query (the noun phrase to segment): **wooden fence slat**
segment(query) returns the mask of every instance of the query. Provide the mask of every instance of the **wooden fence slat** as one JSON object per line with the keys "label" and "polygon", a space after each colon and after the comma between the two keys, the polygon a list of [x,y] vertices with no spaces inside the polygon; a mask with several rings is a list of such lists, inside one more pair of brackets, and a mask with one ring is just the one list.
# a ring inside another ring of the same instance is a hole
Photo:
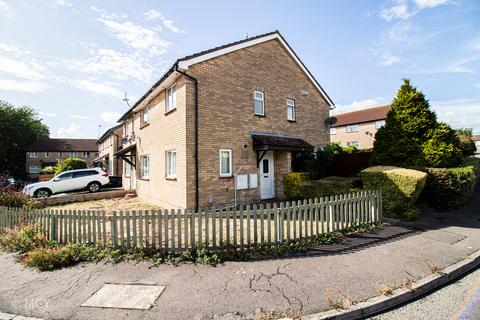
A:
{"label": "wooden fence slat", "polygon": [[132,247],[134,247],[134,249],[137,245],[137,217],[136,210],[132,210],[132,234],[133,232],[132,241]]}
{"label": "wooden fence slat", "polygon": [[151,221],[152,219],[151,228],[152,235],[151,238],[151,244],[153,249],[157,248],[156,247],[156,238],[157,240],[156,233],[156,211],[154,208],[151,212]]}
{"label": "wooden fence slat", "polygon": [[184,233],[184,245],[183,247],[186,252],[188,249],[188,242],[189,238],[188,234],[189,230],[188,225],[188,213],[187,209],[185,209],[183,210],[184,218],[184,229],[183,227]]}
{"label": "wooden fence slat", "polygon": [[258,231],[258,214],[257,205],[254,205],[253,208],[253,225],[254,235],[253,233],[254,238],[253,240],[254,244],[257,244],[258,242],[258,234],[257,229]]}
{"label": "wooden fence slat", "polygon": [[207,209],[203,211],[205,219],[205,239],[204,246],[207,247],[209,246],[210,239],[209,228],[209,219],[210,211],[211,210]]}
{"label": "wooden fence slat", "polygon": [[144,247],[144,238],[143,219],[143,210],[139,210],[138,213],[138,220],[139,218],[138,225],[139,228],[138,233],[138,237],[139,247],[142,248]]}
{"label": "wooden fence slat", "polygon": [[177,248],[180,253],[182,246],[182,222],[181,224],[182,220],[181,219],[182,211],[183,210],[179,209],[177,211]]}
{"label": "wooden fence slat", "polygon": [[149,210],[145,210],[145,247],[148,248],[149,248],[151,239],[150,236],[150,214]]}
{"label": "wooden fence slat", "polygon": [[119,221],[120,243],[118,243],[122,246],[125,246],[125,238],[124,231],[125,233],[124,226],[124,215],[123,210],[120,210],[119,213]]}
{"label": "wooden fence slat", "polygon": [[217,224],[217,209],[215,208],[213,208],[212,213],[212,246],[215,247],[216,247],[217,243],[217,232],[216,228]]}

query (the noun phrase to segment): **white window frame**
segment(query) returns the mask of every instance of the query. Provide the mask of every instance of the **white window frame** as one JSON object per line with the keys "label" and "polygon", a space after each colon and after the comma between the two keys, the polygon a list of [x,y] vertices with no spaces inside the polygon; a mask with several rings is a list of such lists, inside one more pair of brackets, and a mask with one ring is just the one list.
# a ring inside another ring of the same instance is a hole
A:
{"label": "white window frame", "polygon": [[45,152],[45,158],[50,158],[51,153],[49,152]]}
{"label": "white window frame", "polygon": [[[264,92],[255,90],[256,91],[253,91],[254,110],[254,114],[257,115],[261,116],[265,116],[265,97]],[[262,113],[257,113],[256,107],[255,104],[256,101],[258,101],[262,103]],[[261,94],[261,98],[257,98],[257,94]]]}
{"label": "white window frame", "polygon": [[[29,166],[29,173],[34,174],[39,174],[41,172],[42,168],[41,166],[37,166],[33,165],[35,166]],[[34,168],[36,168],[36,170],[31,170]]]}
{"label": "white window frame", "polygon": [[34,159],[38,158],[38,153],[36,152],[29,152],[29,158]]}
{"label": "white window frame", "polygon": [[347,125],[346,127],[346,131],[347,133],[351,133],[358,132],[359,130],[359,125],[357,124],[353,124],[351,125]]}
{"label": "white window frame", "polygon": [[379,120],[375,122],[375,128],[378,129],[384,126],[386,122],[384,121],[386,120]]}
{"label": "white window frame", "polygon": [[[171,149],[173,150],[166,150],[165,153],[165,174],[167,178],[176,178],[177,174],[176,176],[177,152],[175,149]],[[173,170],[172,172],[172,165],[171,160],[172,154],[175,154],[175,160]]]}
{"label": "white window frame", "polygon": [[336,128],[330,128],[330,135],[336,135]]}
{"label": "white window frame", "polygon": [[[220,177],[230,177],[233,175],[232,160],[232,150],[230,149],[220,149],[219,152],[219,173]],[[222,153],[223,153],[226,152],[229,154],[229,172],[222,172]]]}
{"label": "white window frame", "polygon": [[88,158],[89,156],[89,152],[82,152],[82,158]]}
{"label": "white window frame", "polygon": [[[295,100],[291,99],[286,99],[287,107],[287,120],[290,121],[296,121],[296,111]],[[291,118],[290,119],[289,111],[291,107],[293,117]]]}
{"label": "white window frame", "polygon": [[167,113],[175,109],[176,109],[176,84],[174,84],[168,88],[166,92],[166,113]]}
{"label": "white window frame", "polygon": [[[131,166],[128,162],[124,161],[124,165],[125,177],[130,177],[131,175]],[[127,169],[128,167],[128,171]]]}
{"label": "white window frame", "polygon": [[[144,154],[146,155],[141,155],[140,158],[141,167],[140,174],[141,178],[146,179],[144,178],[149,178],[150,170],[150,158],[148,154]],[[147,159],[147,166],[145,166],[144,159]]]}
{"label": "white window frame", "polygon": [[142,109],[141,114],[141,124],[144,125],[148,124],[150,122],[149,115],[149,111],[147,106],[146,108]]}

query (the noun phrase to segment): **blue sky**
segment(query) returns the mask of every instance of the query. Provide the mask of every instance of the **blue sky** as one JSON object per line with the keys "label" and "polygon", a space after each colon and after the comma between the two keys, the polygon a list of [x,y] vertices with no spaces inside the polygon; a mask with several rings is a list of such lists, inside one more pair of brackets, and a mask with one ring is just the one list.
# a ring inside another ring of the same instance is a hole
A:
{"label": "blue sky", "polygon": [[336,113],[388,103],[394,96],[403,78],[407,77],[426,94],[439,118],[455,127],[472,127],[480,134],[480,2],[471,0],[301,1],[146,1],[0,0],[0,98],[16,105],[30,105],[39,111],[54,137],[98,137],[99,132],[114,124],[118,118],[128,107],[122,99],[125,91],[132,103],[148,89],[178,57],[244,38],[246,33],[254,35],[278,29],[283,35],[337,105]]}

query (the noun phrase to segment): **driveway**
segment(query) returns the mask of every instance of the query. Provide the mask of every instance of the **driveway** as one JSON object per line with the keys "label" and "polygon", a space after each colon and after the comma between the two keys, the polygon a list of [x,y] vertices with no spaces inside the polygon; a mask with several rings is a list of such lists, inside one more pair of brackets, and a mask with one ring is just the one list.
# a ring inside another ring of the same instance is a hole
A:
{"label": "driveway", "polygon": [[[300,310],[304,315],[329,309],[334,305],[359,301],[378,295],[380,288],[386,285],[392,287],[406,279],[413,280],[425,277],[437,268],[443,269],[480,249],[480,223],[477,211],[480,206],[480,197],[478,191],[474,200],[463,210],[447,213],[427,212],[415,224],[402,224],[390,223],[378,234],[361,234],[348,238],[340,245],[316,247],[304,257],[246,262],[229,262],[216,267],[188,264],[153,267],[148,263],[94,264],[83,264],[52,272],[40,272],[24,268],[16,262],[12,255],[0,254],[0,271],[2,278],[0,285],[0,311],[51,319],[210,319],[214,317],[222,319],[252,318],[261,311],[283,311],[289,309]],[[81,303],[107,283],[157,284],[167,286],[151,310],[127,310],[80,307]]]}

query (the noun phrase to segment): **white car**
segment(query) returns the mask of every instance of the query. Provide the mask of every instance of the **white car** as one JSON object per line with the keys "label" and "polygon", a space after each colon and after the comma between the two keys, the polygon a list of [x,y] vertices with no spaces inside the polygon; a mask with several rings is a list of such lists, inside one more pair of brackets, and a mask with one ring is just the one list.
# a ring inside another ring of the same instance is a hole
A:
{"label": "white car", "polygon": [[26,186],[23,190],[24,193],[30,196],[38,198],[43,198],[51,196],[52,194],[68,192],[82,190],[86,190],[90,192],[96,192],[109,183],[109,178],[108,174],[98,168],[90,168],[88,169],[72,170],[64,172],[47,181],[30,184]]}

